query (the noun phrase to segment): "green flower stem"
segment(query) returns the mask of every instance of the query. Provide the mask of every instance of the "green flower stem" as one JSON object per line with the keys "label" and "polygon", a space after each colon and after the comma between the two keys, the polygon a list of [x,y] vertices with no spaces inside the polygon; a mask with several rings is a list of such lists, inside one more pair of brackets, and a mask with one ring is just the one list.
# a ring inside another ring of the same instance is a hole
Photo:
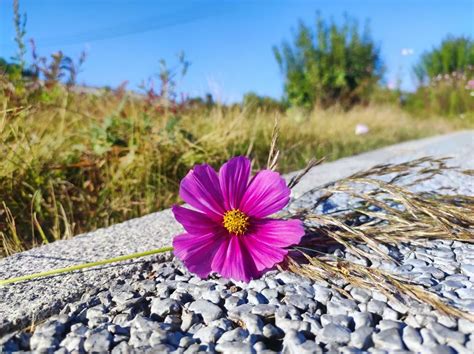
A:
{"label": "green flower stem", "polygon": [[68,267],[55,269],[43,272],[36,273],[12,278],[8,279],[0,280],[0,286],[39,278],[54,275],[65,273],[107,264],[138,258],[155,254],[168,252],[173,250],[173,247],[168,246],[161,248],[143,252],[135,253],[99,261],[76,265]]}

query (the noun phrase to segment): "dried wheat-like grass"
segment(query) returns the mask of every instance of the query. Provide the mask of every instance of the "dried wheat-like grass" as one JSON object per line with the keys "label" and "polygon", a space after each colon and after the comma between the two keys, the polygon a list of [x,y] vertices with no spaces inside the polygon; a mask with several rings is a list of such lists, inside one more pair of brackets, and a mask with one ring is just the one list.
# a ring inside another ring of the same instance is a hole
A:
{"label": "dried wheat-like grass", "polygon": [[[317,256],[310,256],[300,248],[306,262],[296,262],[293,258],[288,261],[289,270],[316,280],[341,279],[355,286],[369,288],[376,288],[392,298],[401,294],[428,304],[447,315],[467,318],[474,321],[474,315],[466,313],[446,303],[437,295],[401,276],[341,259],[335,259],[333,255],[319,251],[321,240],[331,239],[348,249],[355,255],[372,259],[377,256],[381,259],[398,262],[383,250],[386,244],[395,246],[404,243],[410,245],[420,245],[431,239],[453,240],[474,243],[474,198],[470,196],[456,195],[440,195],[433,193],[417,194],[393,183],[397,182],[409,186],[423,181],[452,168],[448,166],[445,159],[425,158],[399,164],[390,164],[378,165],[367,171],[357,173],[349,177],[321,188],[327,192],[315,202],[316,206],[338,193],[344,193],[355,199],[358,205],[356,209],[324,216],[301,209],[299,215],[317,235],[313,247],[310,240],[305,251],[316,252]],[[357,247],[358,243],[367,246],[374,254]],[[365,192],[360,192],[360,185],[366,186]],[[342,294],[349,295],[342,289],[338,289]],[[410,177],[408,183],[404,177]]]}
{"label": "dried wheat-like grass", "polygon": [[[375,288],[394,301],[401,301],[399,294],[407,296],[413,299],[427,304],[431,306],[435,309],[447,315],[455,317],[464,318],[474,322],[474,314],[467,313],[446,303],[437,295],[423,288],[423,286],[412,284],[402,277],[394,275],[386,271],[368,267],[345,260],[330,260],[324,257],[311,257],[303,253],[308,263],[304,264],[298,263],[290,258],[288,264],[288,269],[293,272],[312,279],[322,281],[341,279],[354,286],[372,290]],[[347,297],[351,297],[349,293],[340,287],[335,289]]]}

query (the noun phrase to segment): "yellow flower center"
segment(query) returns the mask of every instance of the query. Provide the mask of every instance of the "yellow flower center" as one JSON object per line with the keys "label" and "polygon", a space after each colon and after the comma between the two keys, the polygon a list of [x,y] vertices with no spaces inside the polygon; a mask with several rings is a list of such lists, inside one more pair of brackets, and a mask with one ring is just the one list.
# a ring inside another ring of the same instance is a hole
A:
{"label": "yellow flower center", "polygon": [[224,214],[223,219],[223,226],[232,234],[238,235],[242,235],[246,232],[249,225],[249,217],[242,212],[238,209],[235,209],[228,211]]}

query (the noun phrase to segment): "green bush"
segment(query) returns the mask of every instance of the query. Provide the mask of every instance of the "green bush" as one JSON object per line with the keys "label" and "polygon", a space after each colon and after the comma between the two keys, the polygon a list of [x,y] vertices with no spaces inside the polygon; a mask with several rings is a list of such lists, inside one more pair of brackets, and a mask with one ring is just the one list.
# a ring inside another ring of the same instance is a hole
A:
{"label": "green bush", "polygon": [[464,37],[455,37],[449,36],[443,40],[439,47],[434,48],[430,51],[423,54],[418,64],[414,65],[414,72],[420,84],[429,84],[434,78],[441,79],[443,75],[450,75],[455,72],[465,73],[471,70],[474,65],[474,42],[470,38]]}
{"label": "green bush", "polygon": [[472,120],[474,109],[474,100],[472,96],[474,89],[473,81],[474,75],[474,43],[471,39],[464,37],[448,37],[436,48],[423,54],[419,62],[414,67],[414,72],[419,81],[419,86],[416,92],[407,96],[406,108],[416,114],[458,116],[466,118]]}
{"label": "green bush", "polygon": [[346,16],[343,25],[338,25],[333,21],[327,22],[318,14],[315,29],[301,22],[291,44],[285,41],[278,47],[274,47],[275,57],[285,77],[285,93],[290,104],[310,108],[316,104],[324,107],[339,104],[346,108],[361,103],[367,103],[371,92],[382,75],[382,62],[379,53],[379,49],[372,39],[368,25],[361,31],[357,22]]}

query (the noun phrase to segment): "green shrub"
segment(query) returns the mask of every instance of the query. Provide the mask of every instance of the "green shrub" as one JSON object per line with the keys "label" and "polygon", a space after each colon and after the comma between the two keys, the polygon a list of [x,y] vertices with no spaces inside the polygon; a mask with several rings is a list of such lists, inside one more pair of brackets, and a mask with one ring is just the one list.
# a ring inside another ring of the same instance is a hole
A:
{"label": "green shrub", "polygon": [[418,64],[414,65],[414,72],[420,84],[428,84],[436,78],[439,82],[443,75],[450,75],[455,72],[464,73],[471,71],[474,64],[474,43],[470,38],[464,37],[455,37],[449,36],[436,48],[434,48],[430,51],[423,54]]}
{"label": "green shrub", "polygon": [[407,96],[406,108],[410,111],[419,115],[438,115],[457,116],[473,120],[474,100],[472,96],[474,89],[473,81],[474,75],[474,43],[471,39],[463,37],[448,37],[436,48],[423,54],[419,62],[414,67],[414,72],[419,82],[419,86],[416,92]]}
{"label": "green shrub", "polygon": [[275,57],[285,77],[285,93],[290,104],[310,108],[316,104],[326,108],[337,103],[347,108],[359,103],[367,103],[372,90],[382,75],[382,63],[378,48],[372,40],[368,24],[361,33],[357,22],[346,16],[343,25],[338,25],[332,21],[328,23],[318,14],[315,29],[301,22],[295,35],[292,43],[284,41],[280,47],[274,47]]}

